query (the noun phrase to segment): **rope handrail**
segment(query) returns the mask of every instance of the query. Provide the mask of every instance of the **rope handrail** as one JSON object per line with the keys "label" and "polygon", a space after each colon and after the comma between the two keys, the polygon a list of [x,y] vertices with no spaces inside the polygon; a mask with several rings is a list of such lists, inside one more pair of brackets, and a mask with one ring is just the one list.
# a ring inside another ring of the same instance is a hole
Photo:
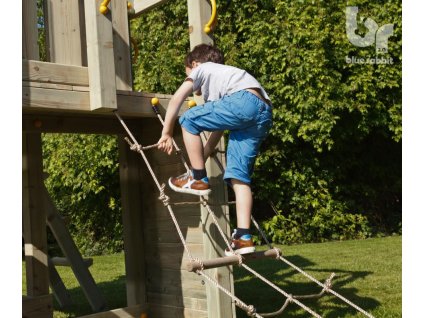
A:
{"label": "rope handrail", "polygon": [[[137,146],[130,148],[134,151],[140,153],[160,193],[159,198],[167,208],[179,236],[181,243],[182,243],[191,263],[199,260],[194,258],[191,253],[184,238],[181,230],[173,211],[172,206],[169,202],[169,197],[164,193],[165,185],[160,185],[160,184],[147,158],[144,153],[143,147],[138,142],[120,116],[116,110],[114,113],[130,137],[127,141]],[[235,305],[248,313],[252,317],[263,318],[262,316],[256,313],[256,309],[251,305],[247,305],[229,291],[222,286],[214,279],[205,274],[203,270],[199,269],[196,273],[204,277],[211,283],[228,295],[233,300]],[[206,199],[200,195],[200,199],[207,209],[230,251],[235,255],[235,254],[229,242],[218,223],[215,215],[207,203]],[[243,265],[241,255],[239,255],[239,265]],[[314,317],[320,317],[318,314],[314,313]],[[309,308],[309,312],[313,312]]]}

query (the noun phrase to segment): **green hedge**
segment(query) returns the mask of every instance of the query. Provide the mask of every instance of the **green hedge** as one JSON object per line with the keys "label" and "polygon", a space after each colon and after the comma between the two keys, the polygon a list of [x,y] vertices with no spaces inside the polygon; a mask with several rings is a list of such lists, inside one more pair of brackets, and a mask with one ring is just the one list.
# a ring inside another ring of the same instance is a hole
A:
{"label": "green hedge", "polygon": [[44,170],[49,174],[45,182],[47,188],[58,209],[62,215],[69,219],[69,229],[79,249],[86,255],[95,255],[119,251],[123,249],[123,232],[121,211],[117,141],[115,136],[68,134],[44,134],[43,139]]}

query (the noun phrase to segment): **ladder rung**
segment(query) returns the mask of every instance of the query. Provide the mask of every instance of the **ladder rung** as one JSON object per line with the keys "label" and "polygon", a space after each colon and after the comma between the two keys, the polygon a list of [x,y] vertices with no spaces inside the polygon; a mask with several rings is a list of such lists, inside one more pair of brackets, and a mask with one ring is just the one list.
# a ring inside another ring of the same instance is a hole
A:
{"label": "ladder rung", "polygon": [[[239,260],[238,256],[235,255],[231,256],[222,257],[208,260],[203,260],[201,265],[200,261],[189,262],[187,265],[187,271],[194,272],[198,270],[215,268],[224,266],[233,265],[239,264]],[[282,252],[278,249],[273,248],[265,251],[256,252],[248,254],[243,254],[242,257],[243,262],[248,261],[253,259],[272,258],[277,258]]]}
{"label": "ladder rung", "polygon": [[[71,266],[71,264],[69,260],[65,257],[52,257],[51,260],[52,264],[53,264],[56,266]],[[93,259],[91,258],[84,258],[83,261],[86,266],[89,267],[93,265]]]}

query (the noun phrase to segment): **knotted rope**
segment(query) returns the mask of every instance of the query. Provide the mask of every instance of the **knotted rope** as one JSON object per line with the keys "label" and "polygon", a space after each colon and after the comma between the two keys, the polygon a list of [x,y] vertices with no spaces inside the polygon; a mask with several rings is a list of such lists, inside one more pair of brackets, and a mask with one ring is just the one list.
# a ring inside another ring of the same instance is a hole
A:
{"label": "knotted rope", "polygon": [[[231,298],[237,306],[246,311],[249,316],[261,318],[274,316],[274,313],[261,315],[256,313],[254,306],[245,304],[229,291],[222,286],[215,280],[204,273],[204,264],[200,259],[194,258],[190,252],[172,209],[169,197],[165,193],[165,184],[160,185],[144,153],[144,150],[156,148],[159,144],[143,147],[139,144],[117,112],[115,114],[131,138],[132,142],[127,138],[124,138],[130,146],[131,150],[135,151],[141,154],[153,178],[160,193],[159,198],[167,208],[176,228],[181,241],[188,256],[191,262],[198,262],[201,266],[197,273],[205,278],[211,283],[221,290]],[[237,255],[239,260],[239,265],[243,267],[257,277],[282,294],[286,297],[285,303],[281,309],[283,310],[289,302],[293,302],[315,317],[320,318],[322,317],[297,300],[301,296],[293,296],[287,293],[245,264],[243,264],[243,259],[241,255]],[[337,293],[331,289],[331,281],[334,275],[333,273],[327,281],[323,284],[290,262],[280,255],[279,250],[277,250],[277,258],[283,261],[323,288],[322,293],[328,291],[359,311],[369,317],[374,318],[369,314],[359,307]],[[213,221],[230,252],[236,255],[226,236],[220,226],[214,213],[211,209],[206,199],[200,195],[200,202],[207,210],[212,217]],[[251,216],[254,224],[266,242],[269,248],[273,248],[265,235],[256,222]],[[217,157],[213,156],[221,169],[224,169]],[[188,172],[189,168],[182,155],[181,158]],[[180,150],[172,138],[173,143],[178,153]],[[158,114],[159,118],[163,125],[162,117]]]}

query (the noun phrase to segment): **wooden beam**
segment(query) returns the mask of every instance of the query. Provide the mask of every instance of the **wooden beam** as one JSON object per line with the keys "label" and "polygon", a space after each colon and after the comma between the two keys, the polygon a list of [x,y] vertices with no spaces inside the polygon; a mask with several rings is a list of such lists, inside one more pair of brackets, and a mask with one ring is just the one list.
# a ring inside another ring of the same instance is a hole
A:
{"label": "wooden beam", "polygon": [[125,308],[121,308],[108,311],[82,316],[78,317],[81,318],[139,318],[143,318],[148,316],[142,314],[145,314],[147,310],[146,306],[140,305],[133,305],[135,306],[130,306]]}
{"label": "wooden beam", "polygon": [[108,16],[106,16],[99,12],[99,8],[102,0],[88,0],[84,1],[85,7],[86,35],[90,90],[90,110],[104,110],[108,111],[117,109],[115,69],[113,46],[112,24]]}
{"label": "wooden beam", "polygon": [[22,2],[22,58],[27,59],[39,60],[38,34],[37,19],[37,0],[26,0]]}
{"label": "wooden beam", "polygon": [[143,224],[143,216],[141,202],[142,193],[140,185],[140,165],[141,161],[138,154],[130,150],[127,143],[120,136],[118,141],[119,155],[119,161],[122,211],[125,258],[126,279],[127,305],[130,306],[137,304],[145,305],[147,301],[146,290],[145,264],[144,253]]}
{"label": "wooden beam", "polygon": [[81,18],[80,11],[83,10],[83,3],[78,0],[68,0],[64,1],[48,0],[46,2],[48,16],[47,17],[47,27],[49,46],[49,54],[51,62],[65,64],[82,66],[85,59],[86,52],[84,40],[85,38],[84,22]]}
{"label": "wooden beam", "polygon": [[48,193],[47,189],[43,186],[43,190],[41,194],[41,198],[45,203],[47,214],[47,223],[62,251],[71,264],[71,267],[93,311],[100,311],[105,309],[106,305],[105,301],[98,288],[95,282],[75,244],[63,220],[54,205]]}
{"label": "wooden beam", "polygon": [[[66,86],[57,87],[58,84],[53,84],[34,82],[23,82],[23,85],[32,85],[30,86],[23,86],[22,91],[22,106],[24,112],[60,112],[64,114],[88,114],[99,116],[107,115],[112,116],[112,108],[105,112],[101,110],[92,111],[90,107],[90,93],[86,91],[81,91],[79,86],[66,87]],[[171,95],[143,93],[139,92],[118,91],[117,98],[117,107],[119,112],[122,116],[143,117],[156,117],[151,108],[151,98],[157,96],[160,100],[159,108],[163,115],[166,110],[171,97]],[[186,109],[182,106],[179,115],[181,115]]]}
{"label": "wooden beam", "polygon": [[131,61],[130,44],[129,25],[128,16],[127,1],[112,1],[111,4],[113,32],[113,42],[115,63],[116,79],[116,88],[119,90],[123,90],[132,91],[132,72]]}
{"label": "wooden beam", "polygon": [[23,296],[22,299],[22,318],[41,318],[52,317],[53,307],[52,303],[53,303],[52,295],[47,294],[49,295],[45,295],[33,297]]}
{"label": "wooden beam", "polygon": [[68,90],[62,90],[45,88],[29,87],[22,87],[22,103],[23,109],[28,108],[42,110],[62,111],[82,112],[80,111],[90,112],[90,97],[88,92],[84,92]]}
{"label": "wooden beam", "polygon": [[23,153],[22,157],[23,163],[23,229],[25,241],[25,256],[27,291],[27,296],[40,296],[49,294],[49,287],[47,249],[47,241],[45,215],[45,205],[42,196],[42,181],[43,179],[42,164],[41,133],[27,134],[23,133]]}
{"label": "wooden beam", "polygon": [[133,6],[134,4],[134,9],[135,13],[133,17],[139,16],[142,13],[144,13],[154,8],[159,5],[166,3],[169,0],[134,0]]}
{"label": "wooden beam", "polygon": [[72,301],[69,293],[66,288],[64,284],[51,259],[49,259],[48,262],[49,270],[50,286],[52,290],[54,296],[59,304],[60,308],[67,308],[72,305]]}
{"label": "wooden beam", "polygon": [[190,46],[192,50],[196,45],[205,43],[206,44],[213,44],[213,39],[207,34],[203,30],[205,25],[208,21],[211,16],[211,6],[207,0],[188,0],[188,16],[190,39]]}
{"label": "wooden beam", "polygon": [[43,83],[52,83],[69,85],[84,86],[88,87],[89,83],[88,74],[88,67],[74,66],[30,60],[22,60],[22,79],[25,81],[35,81]]}
{"label": "wooden beam", "polygon": [[47,244],[45,216],[45,207],[41,195],[43,175],[42,170],[42,160],[41,137],[41,133],[27,134],[23,133],[23,148],[22,163],[23,171],[23,229],[25,241],[25,261],[26,271],[27,293],[28,297],[23,299],[23,317],[52,317],[52,299],[49,293],[49,280],[47,250]]}
{"label": "wooden beam", "polygon": [[[24,132],[60,133],[77,133],[100,134],[125,134],[125,131],[115,117],[111,116],[106,117],[84,116],[78,116],[72,115],[64,116],[63,115],[41,114],[23,114],[22,119],[22,128]],[[143,119],[126,119],[125,121],[130,129],[137,129],[141,125],[147,121],[153,120],[153,118],[145,118]]]}

